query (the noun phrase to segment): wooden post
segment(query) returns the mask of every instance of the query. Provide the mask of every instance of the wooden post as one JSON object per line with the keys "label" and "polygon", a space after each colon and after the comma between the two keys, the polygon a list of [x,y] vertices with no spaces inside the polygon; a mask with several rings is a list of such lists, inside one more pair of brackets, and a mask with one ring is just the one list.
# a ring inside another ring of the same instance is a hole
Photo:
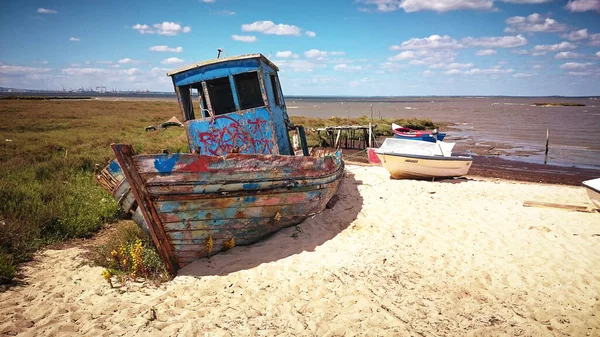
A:
{"label": "wooden post", "polygon": [[545,149],[545,153],[546,157],[548,155],[549,145],[549,129],[547,129],[547,136]]}
{"label": "wooden post", "polygon": [[370,122],[369,124],[369,130],[368,135],[369,137],[368,142],[368,146],[371,147],[373,147],[370,145],[372,145],[371,141],[372,137],[372,127]]}

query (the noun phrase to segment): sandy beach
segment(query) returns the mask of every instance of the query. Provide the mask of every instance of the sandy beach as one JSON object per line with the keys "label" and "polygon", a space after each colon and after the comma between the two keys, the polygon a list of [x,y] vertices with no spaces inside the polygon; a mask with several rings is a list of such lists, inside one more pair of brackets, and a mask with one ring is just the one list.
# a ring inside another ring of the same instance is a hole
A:
{"label": "sandy beach", "polygon": [[88,265],[84,246],[40,251],[33,261],[22,266],[18,283],[0,294],[0,334],[23,336],[463,336],[600,336],[600,213],[523,206],[523,201],[539,201],[592,207],[583,187],[520,182],[472,176],[467,179],[435,182],[408,180],[391,180],[384,168],[348,165],[336,205],[294,227],[285,229],[266,240],[251,246],[238,247],[208,259],[199,260],[183,268],[175,279],[159,286],[131,283],[124,288],[111,288],[101,277],[102,268]]}

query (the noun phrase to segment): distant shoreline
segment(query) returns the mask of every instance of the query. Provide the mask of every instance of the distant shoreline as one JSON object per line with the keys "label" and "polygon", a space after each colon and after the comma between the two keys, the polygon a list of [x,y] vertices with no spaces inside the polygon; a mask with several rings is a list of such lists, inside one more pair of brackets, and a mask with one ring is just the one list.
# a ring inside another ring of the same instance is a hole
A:
{"label": "distant shoreline", "polygon": [[[492,98],[543,99],[552,99],[565,100],[577,99],[600,100],[600,96],[522,96],[500,95],[419,95],[397,96],[323,96],[297,95],[285,95],[286,100],[302,100],[339,101],[362,102],[366,101],[381,102],[403,102],[401,101],[415,102],[415,99],[443,99],[481,99]],[[161,98],[177,99],[175,93],[171,92],[130,92],[104,93],[91,91],[75,92],[51,91],[46,92],[30,91],[0,91],[0,99],[16,97],[45,97],[49,96],[58,97],[69,99],[73,97],[84,98]],[[554,106],[562,103],[541,101],[532,103],[535,105],[544,105],[549,104]],[[569,106],[571,103],[563,103]]]}

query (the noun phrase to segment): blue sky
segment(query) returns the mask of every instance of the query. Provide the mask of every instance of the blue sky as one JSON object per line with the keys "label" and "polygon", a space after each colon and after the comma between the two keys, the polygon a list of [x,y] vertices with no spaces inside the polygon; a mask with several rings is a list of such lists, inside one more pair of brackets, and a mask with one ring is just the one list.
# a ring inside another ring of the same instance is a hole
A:
{"label": "blue sky", "polygon": [[286,95],[359,95],[363,96],[448,95],[600,95],[600,0],[438,0],[256,1],[234,0],[126,1],[96,1],[90,0],[34,1],[0,1],[0,86],[31,89],[94,88],[104,85],[107,89],[173,91],[167,71],[192,63],[216,57],[218,47],[228,56],[251,53],[262,53],[280,67],[280,78]]}

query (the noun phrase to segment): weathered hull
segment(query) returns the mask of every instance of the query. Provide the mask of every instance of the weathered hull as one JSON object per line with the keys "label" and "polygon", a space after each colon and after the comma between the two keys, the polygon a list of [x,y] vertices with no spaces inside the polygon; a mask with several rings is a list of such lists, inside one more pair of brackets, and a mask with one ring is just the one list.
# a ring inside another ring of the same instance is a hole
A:
{"label": "weathered hull", "polygon": [[584,181],[583,184],[586,188],[586,189],[588,196],[595,208],[600,210],[600,178],[596,178],[598,179],[587,180],[589,181]]}
{"label": "weathered hull", "polygon": [[343,165],[340,154],[318,158],[297,156],[231,154],[223,157],[192,154],[156,155],[134,155],[130,145],[112,145],[113,149],[153,239],[165,263],[172,272],[198,258],[206,257],[224,250],[227,242],[234,240],[236,245],[252,244],[284,227],[300,223],[309,216],[322,211],[327,203],[336,192],[343,173]]}
{"label": "weathered hull", "polygon": [[389,172],[393,179],[413,178],[430,178],[453,177],[457,177],[466,175],[472,163],[472,158],[468,157],[452,157],[430,156],[408,155],[376,153],[382,164]]}

